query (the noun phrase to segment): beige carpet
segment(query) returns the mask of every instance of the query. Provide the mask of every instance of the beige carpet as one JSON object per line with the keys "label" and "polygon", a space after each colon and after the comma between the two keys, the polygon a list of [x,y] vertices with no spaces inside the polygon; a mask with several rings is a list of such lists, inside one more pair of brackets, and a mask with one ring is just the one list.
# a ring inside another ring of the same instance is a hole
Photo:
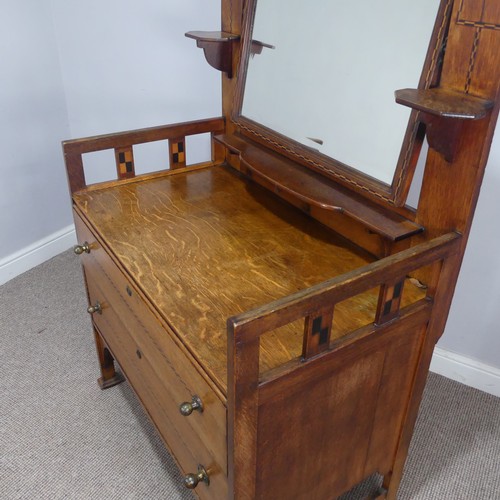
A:
{"label": "beige carpet", "polygon": [[[69,251],[0,287],[0,499],[45,499],[49,500],[70,499],[191,499],[192,495],[181,486],[182,477],[126,384],[104,391],[99,390],[96,383],[98,371],[78,258]],[[488,395],[436,375],[430,376],[399,496],[401,500],[445,499],[456,500],[500,500],[500,399]],[[360,498],[358,491],[348,498]]]}

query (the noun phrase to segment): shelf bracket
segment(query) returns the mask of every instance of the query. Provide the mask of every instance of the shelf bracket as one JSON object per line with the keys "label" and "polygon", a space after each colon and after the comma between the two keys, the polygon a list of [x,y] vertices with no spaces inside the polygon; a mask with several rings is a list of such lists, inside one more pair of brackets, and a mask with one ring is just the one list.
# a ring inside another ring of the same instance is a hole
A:
{"label": "shelf bracket", "polygon": [[235,43],[239,41],[240,37],[239,35],[218,31],[190,31],[185,34],[186,37],[196,40],[198,47],[203,49],[206,60],[214,68],[227,74],[228,78],[232,78],[233,74],[233,52]]}
{"label": "shelf bracket", "polygon": [[443,156],[447,162],[452,163],[458,150],[463,123],[467,120],[478,120],[484,118],[493,106],[493,102],[464,93],[440,88],[430,89],[402,89],[395,92],[396,102],[421,112],[421,120],[426,126],[426,133],[429,146]]}

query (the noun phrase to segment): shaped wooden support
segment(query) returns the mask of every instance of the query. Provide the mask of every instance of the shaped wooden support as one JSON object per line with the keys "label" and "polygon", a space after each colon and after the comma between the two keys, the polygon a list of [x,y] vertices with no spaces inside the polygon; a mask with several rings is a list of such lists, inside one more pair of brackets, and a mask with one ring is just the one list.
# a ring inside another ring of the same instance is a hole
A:
{"label": "shaped wooden support", "polygon": [[478,120],[484,118],[493,106],[493,102],[464,93],[440,88],[430,89],[404,89],[395,91],[396,102],[421,112],[421,120],[426,126],[426,133],[429,146],[443,155],[447,162],[452,162],[457,151],[462,127],[464,120]]}
{"label": "shaped wooden support", "polygon": [[225,32],[217,31],[192,31],[186,33],[185,36],[196,40],[198,47],[203,49],[206,60],[214,68],[227,73],[228,78],[232,78],[233,72],[233,49],[234,45],[240,38],[240,36]]}

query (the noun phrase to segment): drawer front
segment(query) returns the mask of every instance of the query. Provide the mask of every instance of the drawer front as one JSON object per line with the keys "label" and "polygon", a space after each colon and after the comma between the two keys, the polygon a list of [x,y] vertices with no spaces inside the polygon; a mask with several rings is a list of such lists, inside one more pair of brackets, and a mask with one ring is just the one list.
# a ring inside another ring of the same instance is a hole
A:
{"label": "drawer front", "polygon": [[[144,406],[185,473],[196,472],[198,464],[204,465],[211,478],[210,488],[201,483],[195,491],[203,498],[225,498],[227,494],[226,407],[182,351],[170,332],[159,321],[141,298],[137,290],[113,262],[84,223],[76,217],[79,241],[88,241],[91,253],[82,255],[91,303],[98,301],[102,304],[102,314],[93,314],[94,322]],[[194,411],[190,416],[182,416],[178,406],[183,402],[190,402],[193,395],[198,395],[203,404],[203,412]]]}

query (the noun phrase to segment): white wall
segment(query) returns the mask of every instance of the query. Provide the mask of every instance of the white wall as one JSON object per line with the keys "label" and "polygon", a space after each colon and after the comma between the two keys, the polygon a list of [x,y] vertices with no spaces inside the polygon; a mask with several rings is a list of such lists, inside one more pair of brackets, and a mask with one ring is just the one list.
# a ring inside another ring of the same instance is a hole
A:
{"label": "white wall", "polygon": [[69,129],[60,70],[49,2],[37,0],[1,0],[0,5],[0,139],[1,143],[0,180],[0,264],[10,255],[59,230],[72,222],[69,199],[60,146],[60,141],[69,135]]}
{"label": "white wall", "polygon": [[191,30],[217,30],[220,26],[220,6],[217,0],[78,0],[51,0],[59,46],[63,78],[72,137],[77,137],[216,116],[221,115],[220,74],[205,62],[202,50],[196,48],[196,42],[185,37],[184,33]]}

